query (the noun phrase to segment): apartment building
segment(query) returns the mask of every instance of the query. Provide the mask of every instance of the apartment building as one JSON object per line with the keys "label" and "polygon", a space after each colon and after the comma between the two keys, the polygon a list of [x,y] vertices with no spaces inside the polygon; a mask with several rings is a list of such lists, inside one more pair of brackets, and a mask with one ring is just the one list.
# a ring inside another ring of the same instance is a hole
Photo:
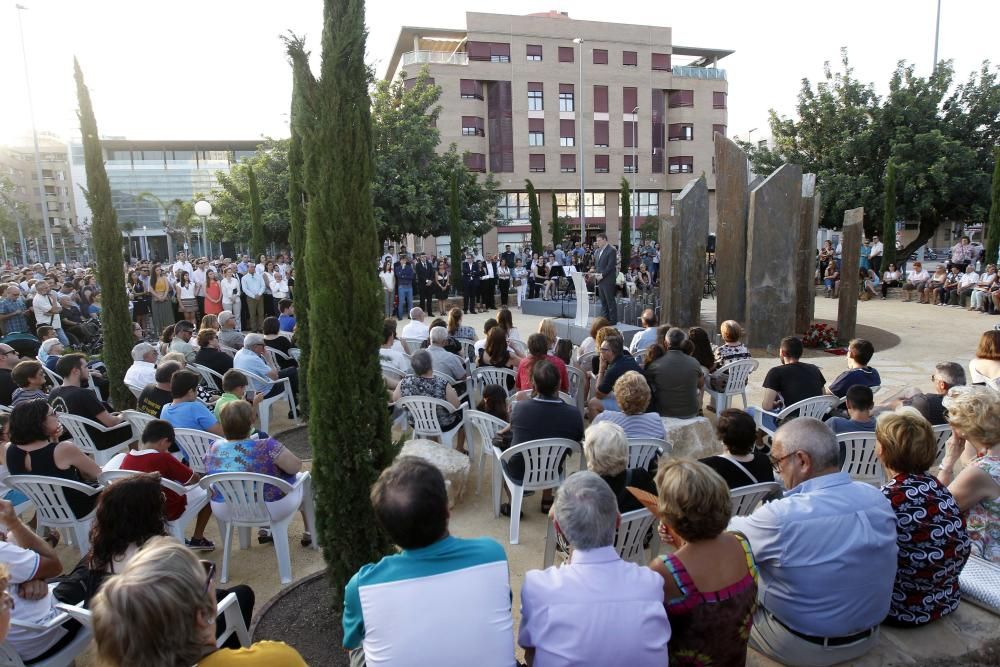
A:
{"label": "apartment building", "polygon": [[[713,132],[727,133],[727,75],[717,62],[733,51],[674,45],[671,28],[575,20],[560,11],[522,16],[467,12],[465,29],[403,27],[384,76],[414,79],[424,65],[441,90],[440,149],[456,144],[470,170],[495,177],[504,193],[499,215],[507,221],[482,240],[486,251],[524,243],[529,236],[526,179],[530,179],[538,192],[544,233],[547,237],[554,196],[560,218],[570,218],[571,239],[580,240],[580,190],[584,190],[583,210],[587,241],[603,230],[612,242],[618,243],[621,179],[626,177],[632,190],[633,214],[638,227],[650,216],[669,216],[672,198],[693,178],[705,173],[712,200],[710,226],[715,229]],[[426,251],[448,252],[448,238],[424,239]]]}

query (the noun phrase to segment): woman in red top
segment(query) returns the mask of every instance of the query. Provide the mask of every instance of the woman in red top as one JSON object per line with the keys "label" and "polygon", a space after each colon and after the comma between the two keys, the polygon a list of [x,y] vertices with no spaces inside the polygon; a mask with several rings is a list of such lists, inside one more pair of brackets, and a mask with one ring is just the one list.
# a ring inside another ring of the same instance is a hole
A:
{"label": "woman in red top", "polygon": [[549,347],[548,341],[544,334],[537,333],[529,336],[527,343],[529,355],[520,362],[518,368],[515,388],[519,390],[532,389],[532,369],[536,361],[544,359],[550,362],[558,369],[560,376],[560,390],[569,393],[569,381],[565,363],[560,359],[548,353]]}
{"label": "woman in red top", "polygon": [[212,314],[217,315],[222,312],[222,300],[221,287],[217,279],[214,271],[209,270],[206,275],[205,293],[204,306],[205,314]]}

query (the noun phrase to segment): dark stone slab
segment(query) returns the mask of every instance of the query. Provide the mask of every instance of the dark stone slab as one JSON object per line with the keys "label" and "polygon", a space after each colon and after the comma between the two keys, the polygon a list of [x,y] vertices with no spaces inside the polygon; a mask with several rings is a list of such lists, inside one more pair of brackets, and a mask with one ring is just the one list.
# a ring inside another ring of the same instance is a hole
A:
{"label": "dark stone slab", "polygon": [[804,174],[802,178],[802,195],[800,209],[800,230],[796,272],[796,316],[795,331],[800,334],[804,333],[812,322],[814,315],[815,294],[816,290],[815,275],[817,264],[817,255],[816,240],[819,220],[820,198],[816,186],[816,174]]}
{"label": "dark stone slab", "polygon": [[863,236],[864,207],[861,207],[845,211],[842,232],[841,274],[839,293],[838,316],[839,341],[846,342],[855,337],[857,321],[857,305],[860,283],[860,252]]}
{"label": "dark stone slab", "polygon": [[661,324],[668,323],[675,324],[678,322],[672,319],[672,314],[676,312],[677,307],[679,275],[678,267],[679,263],[672,259],[677,257],[680,251],[680,236],[679,217],[675,215],[664,218],[660,225],[659,234],[659,241],[661,248],[661,257],[659,287],[661,311],[659,320]]}
{"label": "dark stone slab", "polygon": [[661,320],[680,326],[689,327],[699,325],[706,266],[705,256],[709,225],[708,190],[704,176],[688,182],[674,203],[675,215],[674,224],[668,233],[677,239],[670,238],[669,248],[676,248],[676,252],[662,253],[663,246],[661,241],[661,270],[667,265],[666,273],[671,276],[670,285],[664,285],[661,278],[661,291],[670,291],[669,303],[661,311]]}
{"label": "dark stone slab", "polygon": [[716,320],[720,323],[729,319],[745,322],[746,308],[746,269],[748,205],[749,201],[747,156],[735,142],[717,133],[715,139],[717,231],[716,236]]}
{"label": "dark stone slab", "polygon": [[765,348],[770,344],[776,344],[783,337],[795,334],[796,281],[802,178],[801,167],[785,163],[750,193],[746,275],[746,312],[747,346],[757,348]]}

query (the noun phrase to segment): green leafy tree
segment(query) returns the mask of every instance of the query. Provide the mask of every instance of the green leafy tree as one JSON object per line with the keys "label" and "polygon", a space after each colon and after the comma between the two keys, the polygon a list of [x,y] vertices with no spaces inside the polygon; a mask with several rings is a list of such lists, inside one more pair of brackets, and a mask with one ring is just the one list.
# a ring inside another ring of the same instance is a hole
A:
{"label": "green leafy tree", "polygon": [[623,177],[621,181],[620,201],[621,205],[620,228],[620,252],[621,270],[623,273],[628,271],[629,264],[631,256],[631,225],[630,191],[628,181]]}
{"label": "green leafy tree", "polygon": [[657,242],[659,237],[660,218],[657,216],[651,215],[647,215],[639,228],[640,238],[645,242],[650,241]]}
{"label": "green leafy tree", "polygon": [[248,181],[248,189],[251,224],[250,246],[252,255],[256,258],[265,252],[266,242],[262,217],[260,201],[255,173],[252,166],[248,165],[247,175]]}
{"label": "green leafy tree", "polygon": [[257,183],[260,211],[264,229],[265,245],[270,241],[282,247],[290,242],[291,226],[289,205],[290,175],[289,163],[291,139],[278,139],[266,138],[251,156],[244,158],[227,172],[223,171],[215,172],[220,189],[213,196],[213,214],[217,222],[217,240],[235,241],[242,245],[252,235],[252,219],[250,209],[249,182],[249,172],[252,167]]}
{"label": "green leafy tree", "polygon": [[529,219],[531,230],[531,245],[534,253],[542,253],[544,248],[543,244],[542,231],[540,219],[540,213],[537,194],[534,185],[529,179],[525,179],[527,193],[529,204]]}
{"label": "green leafy tree", "polygon": [[558,204],[555,196],[553,192],[551,199],[551,214],[550,231],[552,239],[552,247],[560,246],[564,241],[569,229],[569,218],[558,216]]}
{"label": "green leafy tree", "polygon": [[989,214],[985,238],[985,255],[987,263],[998,263],[998,248],[1000,248],[1000,147],[995,152],[995,165],[992,180],[991,199],[992,201]]}
{"label": "green leafy tree", "polygon": [[[74,70],[79,106],[78,114],[83,145],[87,179],[86,199],[92,212],[93,225],[92,229],[97,265],[97,277],[102,289],[102,317],[104,344],[102,356],[111,378],[123,378],[132,362],[131,351],[133,345],[131,319],[129,315],[122,261],[122,237],[112,203],[111,190],[104,164],[104,154],[89,94],[79,65],[74,57]],[[123,382],[110,382],[111,403],[121,409],[128,404],[131,394]]]}
{"label": "green leafy tree", "polygon": [[[30,212],[26,204],[16,197],[16,187],[7,176],[0,175],[0,234],[8,240],[8,244],[12,246],[17,242],[19,250],[22,231],[25,239],[39,235],[43,232],[40,220],[31,217]],[[22,262],[27,263],[27,257],[22,257]],[[17,221],[21,222],[20,229]]]}
{"label": "green leafy tree", "polygon": [[452,175],[449,203],[450,249],[451,263],[453,277],[452,282],[456,282],[455,275],[461,276],[462,250],[461,212],[459,183],[461,174],[457,171]]}
{"label": "green leafy tree", "polygon": [[381,342],[383,294],[371,261],[380,251],[372,205],[373,157],[371,106],[368,91],[370,72],[365,63],[364,0],[324,0],[321,75],[318,81],[312,79],[301,43],[288,45],[298,82],[307,82],[300,100],[305,103],[300,115],[307,192],[306,273],[312,276],[328,274],[331,257],[341,257],[337,280],[310,280],[310,336],[320,331],[322,336],[312,341],[307,375],[310,391],[310,440],[314,456],[312,470],[316,482],[319,537],[327,564],[336,606],[341,604],[344,585],[363,564],[378,560],[392,549],[385,532],[378,530],[368,492],[381,470],[390,464],[396,451],[391,441],[384,385],[376,351]]}
{"label": "green leafy tree", "polygon": [[891,160],[888,165],[885,184],[882,238],[884,248],[883,253],[882,266],[888,269],[889,264],[896,264],[896,246],[895,242],[896,222],[896,166]]}

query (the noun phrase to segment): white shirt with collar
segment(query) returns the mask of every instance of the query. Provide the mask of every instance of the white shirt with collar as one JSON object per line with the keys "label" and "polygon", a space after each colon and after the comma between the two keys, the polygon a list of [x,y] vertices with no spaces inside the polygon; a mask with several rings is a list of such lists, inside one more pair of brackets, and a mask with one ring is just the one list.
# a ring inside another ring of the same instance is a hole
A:
{"label": "white shirt with collar", "polygon": [[959,287],[964,288],[974,286],[978,283],[980,279],[979,274],[975,272],[961,274],[959,281]]}
{"label": "white shirt with collar", "polygon": [[400,333],[400,338],[427,339],[429,336],[429,327],[423,322],[416,320],[412,320],[404,326]]}
{"label": "white shirt with collar", "polygon": [[204,269],[198,268],[191,273],[191,280],[195,287],[195,292],[196,296],[204,296],[204,291],[206,280],[206,272]]}
{"label": "white shirt with collar", "polygon": [[140,387],[144,387],[149,384],[155,384],[155,378],[156,368],[153,363],[140,360],[134,362],[128,369],[124,377],[124,383]]}
{"label": "white shirt with collar", "polygon": [[173,264],[171,272],[175,274],[178,270],[182,270],[188,273],[189,278],[193,272],[192,266],[189,261],[178,261]]}

